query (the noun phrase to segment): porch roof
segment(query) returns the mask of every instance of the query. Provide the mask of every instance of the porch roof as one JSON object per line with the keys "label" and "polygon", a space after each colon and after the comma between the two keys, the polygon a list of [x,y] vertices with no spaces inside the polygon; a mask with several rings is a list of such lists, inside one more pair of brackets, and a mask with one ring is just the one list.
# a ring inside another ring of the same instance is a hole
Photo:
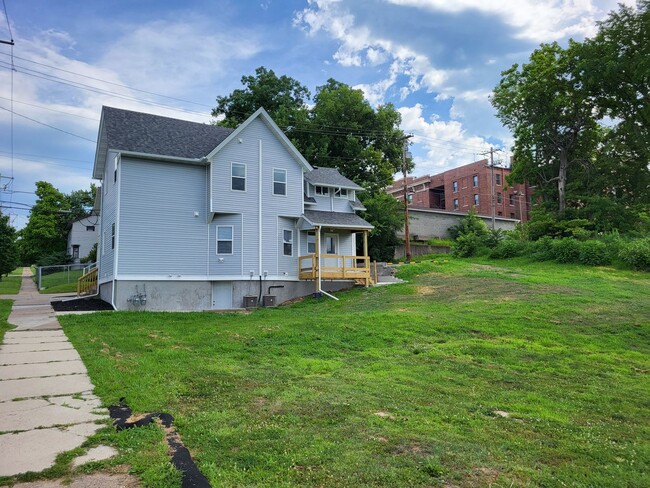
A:
{"label": "porch roof", "polygon": [[372,225],[359,216],[353,213],[316,211],[310,210],[305,210],[300,220],[300,227],[304,230],[310,229],[316,226],[323,227],[348,229],[355,230],[359,230],[374,229]]}

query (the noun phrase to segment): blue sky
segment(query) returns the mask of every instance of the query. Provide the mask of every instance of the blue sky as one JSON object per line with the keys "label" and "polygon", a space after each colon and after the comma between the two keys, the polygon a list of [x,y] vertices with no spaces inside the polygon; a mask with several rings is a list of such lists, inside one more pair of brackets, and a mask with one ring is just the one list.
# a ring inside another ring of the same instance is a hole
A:
{"label": "blue sky", "polygon": [[[514,63],[522,63],[541,42],[580,40],[596,33],[596,23],[617,7],[615,0],[322,0],[205,0],[174,2],[159,0],[97,1],[5,0],[15,47],[12,91],[10,46],[0,44],[0,191],[3,213],[11,213],[13,225],[21,229],[26,223],[36,180],[47,180],[65,193],[89,187],[101,106],[107,105],[208,123],[216,97],[241,87],[240,79],[260,66],[294,77],[313,92],[330,77],[362,89],[373,105],[392,102],[402,114],[402,129],[415,135],[411,149],[416,163],[415,175],[432,174],[474,161],[491,146],[509,149],[513,140],[496,118],[487,98],[502,72]],[[4,13],[0,13],[0,41],[10,37]],[[13,98],[13,132],[10,110]]]}

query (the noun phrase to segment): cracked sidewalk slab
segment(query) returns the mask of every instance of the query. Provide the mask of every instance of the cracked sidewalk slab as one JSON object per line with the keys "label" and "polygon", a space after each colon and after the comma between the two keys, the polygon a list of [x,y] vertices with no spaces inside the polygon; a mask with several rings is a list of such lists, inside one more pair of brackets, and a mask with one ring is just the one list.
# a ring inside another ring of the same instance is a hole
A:
{"label": "cracked sidewalk slab", "polygon": [[47,363],[21,364],[0,366],[0,380],[33,378],[44,377],[49,377],[73,374],[83,374],[87,372],[81,360],[72,360],[70,361],[62,361]]}
{"label": "cracked sidewalk slab", "polygon": [[58,454],[69,451],[81,446],[89,436],[104,426],[93,423],[82,423],[63,428],[50,428],[30,430],[23,432],[0,435],[0,443],[3,447],[3,454],[0,458],[0,476],[11,476],[32,471],[37,472],[43,471],[53,465]]}

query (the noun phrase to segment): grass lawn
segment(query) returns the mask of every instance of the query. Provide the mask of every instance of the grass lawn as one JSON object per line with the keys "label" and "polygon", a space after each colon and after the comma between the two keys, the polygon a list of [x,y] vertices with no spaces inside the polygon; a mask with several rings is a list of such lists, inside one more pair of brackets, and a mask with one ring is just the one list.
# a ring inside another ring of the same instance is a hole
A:
{"label": "grass lawn", "polygon": [[[124,396],[135,413],[159,411],[173,414],[184,442],[213,486],[605,486],[646,487],[650,470],[650,274],[518,260],[498,261],[445,259],[449,262],[412,264],[399,271],[410,283],[339,293],[340,301],[307,299],[293,305],[246,314],[114,312],[60,317],[64,329],[83,357],[99,395],[107,406]],[[166,463],[162,435],[154,428],[116,433],[107,428],[101,440],[119,446],[123,453],[115,462],[127,462],[148,486],[180,486]]]}
{"label": "grass lawn", "polygon": [[18,294],[22,283],[22,268],[17,268],[13,271],[7,276],[2,276],[0,283],[0,294]]}
{"label": "grass lawn", "polygon": [[4,336],[5,332],[14,328],[14,326],[9,324],[7,321],[10,314],[12,308],[13,300],[0,300],[0,343],[2,343]]}
{"label": "grass lawn", "polygon": [[43,275],[41,279],[42,280],[40,293],[48,294],[53,293],[58,293],[77,292],[77,281],[83,274],[83,270],[81,269],[76,270],[64,271]]}

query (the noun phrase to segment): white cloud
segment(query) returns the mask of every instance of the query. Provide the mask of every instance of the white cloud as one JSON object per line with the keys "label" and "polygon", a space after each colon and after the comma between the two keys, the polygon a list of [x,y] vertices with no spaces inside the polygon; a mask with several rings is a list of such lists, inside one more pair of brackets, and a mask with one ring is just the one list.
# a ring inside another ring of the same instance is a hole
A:
{"label": "white cloud", "polygon": [[490,149],[490,144],[484,138],[467,134],[461,122],[455,120],[447,121],[440,120],[439,117],[433,117],[428,122],[424,117],[421,103],[410,107],[403,107],[398,109],[402,117],[401,129],[414,134],[413,142],[425,148],[425,154],[415,158],[416,166],[414,175],[433,174],[481,159],[480,153]]}
{"label": "white cloud", "polygon": [[[581,37],[593,35],[596,31],[595,21],[604,16],[608,10],[616,8],[616,1],[580,0],[521,0],[514,2],[506,0],[385,0],[391,3],[402,6],[406,6],[438,12],[459,13],[473,10],[500,17],[503,22],[517,29],[517,37],[540,42],[570,37]],[[621,3],[634,5],[634,0],[626,0]]]}

